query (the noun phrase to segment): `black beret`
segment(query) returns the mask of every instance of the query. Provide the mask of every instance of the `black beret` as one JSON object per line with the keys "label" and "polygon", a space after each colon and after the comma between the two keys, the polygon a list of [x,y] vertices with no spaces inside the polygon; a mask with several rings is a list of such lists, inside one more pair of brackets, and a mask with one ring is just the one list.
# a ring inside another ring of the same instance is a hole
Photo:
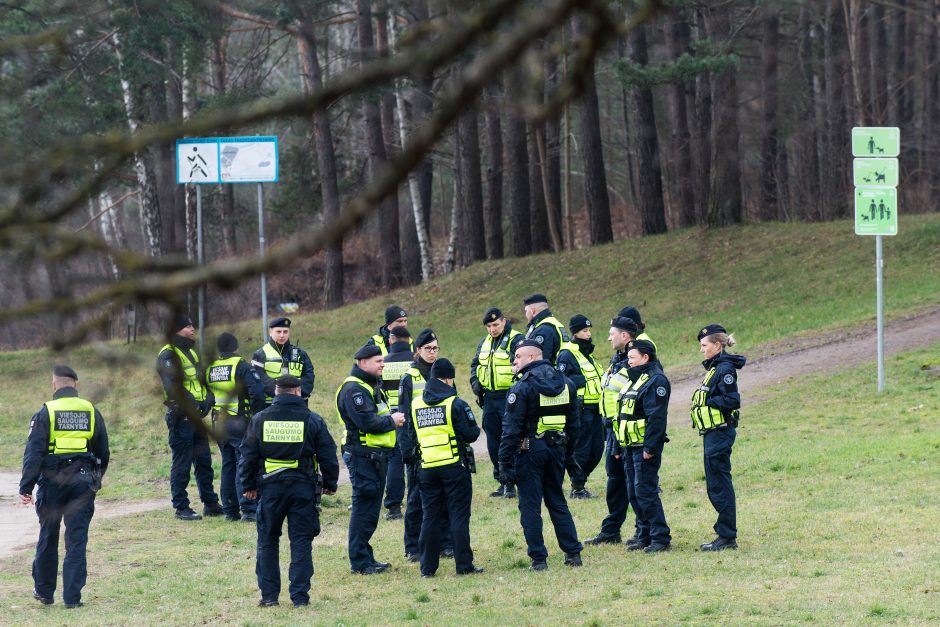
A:
{"label": "black beret", "polygon": [[268,326],[270,328],[278,328],[282,327],[291,328],[291,319],[284,317],[277,317],[270,322]]}
{"label": "black beret", "polygon": [[410,338],[411,335],[406,326],[397,326],[389,329],[389,335],[400,339],[405,338]]}
{"label": "black beret", "polygon": [[726,329],[719,324],[714,323],[708,325],[700,330],[698,334],[698,340],[700,341],[704,338],[711,335],[719,333],[727,333]]}
{"label": "black beret", "polygon": [[238,349],[238,340],[234,335],[228,332],[222,332],[217,339],[217,348],[219,352],[232,353],[236,352]]}
{"label": "black beret", "polygon": [[628,317],[619,316],[611,320],[611,326],[620,330],[628,332],[635,336],[639,334],[640,328],[634,320]]}
{"label": "black beret", "polygon": [[639,311],[635,307],[627,306],[618,311],[618,317],[625,317],[634,321],[640,330],[644,329],[646,325],[642,321]]}
{"label": "black beret", "polygon": [[438,358],[433,364],[430,370],[430,375],[432,378],[445,379],[454,379],[456,376],[455,366],[446,358]]}
{"label": "black beret", "polygon": [[294,376],[290,375],[282,375],[275,380],[276,386],[282,389],[292,389],[301,387],[301,383],[300,379]]}
{"label": "black beret", "polygon": [[385,309],[385,325],[389,324],[402,317],[407,317],[407,313],[405,309],[397,305],[391,305]]}
{"label": "black beret", "polygon": [[59,377],[70,378],[76,381],[78,380],[77,373],[70,367],[66,365],[54,365],[53,372],[54,376]]}
{"label": "black beret", "polygon": [[569,322],[569,329],[572,334],[574,334],[586,328],[592,327],[591,321],[585,316],[581,314],[577,314],[572,316]]}
{"label": "black beret", "polygon": [[538,303],[548,303],[548,299],[544,294],[536,293],[524,299],[524,305],[530,305]]}
{"label": "black beret", "polygon": [[415,340],[415,347],[421,347],[433,341],[437,340],[437,336],[431,328],[424,328],[418,335]]}
{"label": "black beret", "polygon": [[540,351],[544,351],[542,344],[533,339],[524,339],[517,344],[516,349],[524,347],[530,347],[539,349]]}
{"label": "black beret", "polygon": [[381,350],[376,344],[365,344],[354,354],[354,359],[359,360],[372,358],[372,357],[383,354]]}
{"label": "black beret", "polygon": [[628,349],[634,349],[655,359],[656,355],[656,349],[653,343],[647,340],[632,340],[628,345]]}
{"label": "black beret", "polygon": [[485,313],[483,317],[483,324],[488,324],[496,321],[504,317],[500,309],[496,307],[490,307]]}
{"label": "black beret", "polygon": [[189,326],[195,326],[190,316],[186,314],[180,314],[173,317],[170,322],[170,328],[168,329],[171,333],[175,333]]}

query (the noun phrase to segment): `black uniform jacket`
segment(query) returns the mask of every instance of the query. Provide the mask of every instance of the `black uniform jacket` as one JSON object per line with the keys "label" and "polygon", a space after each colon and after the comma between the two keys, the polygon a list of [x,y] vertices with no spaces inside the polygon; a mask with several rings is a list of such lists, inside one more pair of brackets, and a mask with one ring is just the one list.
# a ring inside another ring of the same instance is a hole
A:
{"label": "black uniform jacket", "polygon": [[[313,477],[307,469],[311,460],[315,457],[319,466],[319,471],[322,476],[324,489],[336,491],[339,472],[335,443],[323,419],[317,414],[309,410],[301,397],[288,394],[282,394],[275,397],[271,406],[254,416],[250,423],[240,447],[242,455],[239,465],[244,491],[257,489],[260,476],[264,472],[263,459],[261,455],[263,424],[267,420],[305,421],[303,447],[300,457],[301,463],[300,468],[284,470],[271,477],[266,481],[285,480],[313,481]],[[267,443],[270,459],[284,459],[284,454],[278,452],[279,443]]]}
{"label": "black uniform jacket", "polygon": [[[470,385],[472,390],[475,395],[481,398],[487,393],[495,395],[505,395],[507,390],[493,391],[484,389],[477,376],[476,371],[479,364],[479,355],[483,344],[490,336],[487,334],[478,344],[473,356],[470,367]],[[525,339],[524,334],[520,333],[513,338],[507,346],[511,362],[513,359],[518,343]],[[497,346],[501,344],[505,338],[511,333],[512,329],[511,324],[507,321],[503,332],[500,336],[493,338],[491,346]]]}
{"label": "black uniform jacket", "polygon": [[550,309],[545,309],[534,317],[527,326],[527,335],[529,339],[533,339],[541,344],[543,351],[543,358],[554,365],[562,341],[567,341],[566,332],[562,333],[561,339],[555,326],[546,324],[536,329],[535,328],[541,321],[553,315]]}
{"label": "black uniform jacket", "polygon": [[[182,365],[176,352],[171,349],[165,349],[158,354],[156,366],[166,397],[164,403],[174,414],[183,415],[178,396],[180,392],[199,410],[202,416],[207,415],[214,403],[214,398],[210,390],[206,389],[207,397],[201,404],[195,400],[191,393],[182,386]],[[194,351],[195,341],[175,334],[170,340],[170,344],[179,348],[186,354],[198,354]],[[195,364],[197,369],[196,376],[204,385],[205,377],[201,358]]]}
{"label": "black uniform jacket", "polygon": [[709,382],[709,389],[707,396],[706,405],[713,407],[727,413],[739,409],[741,404],[737,383],[737,370],[743,368],[746,362],[746,356],[733,354],[722,352],[710,360],[706,360],[702,362],[706,371],[715,366],[716,372]]}
{"label": "black uniform jacket", "polygon": [[[643,450],[652,455],[661,455],[664,445],[669,440],[666,434],[667,420],[667,412],[671,390],[671,386],[658,360],[653,360],[642,366],[628,369],[628,375],[632,383],[636,382],[642,374],[649,374],[649,380],[640,390],[637,396],[633,416],[637,419],[646,419]],[[620,454],[619,445],[616,450]]]}
{"label": "black uniform jacket", "polygon": [[[471,443],[477,440],[481,432],[470,407],[463,399],[457,398],[453,401],[452,412],[452,419],[455,435],[458,442]],[[424,402],[430,405],[435,405],[443,402],[450,397],[458,395],[455,388],[438,379],[431,379],[426,385],[422,395]],[[414,451],[418,449],[417,436],[412,416],[409,408],[404,428],[399,431],[400,443],[402,450]]]}
{"label": "black uniform jacket", "polygon": [[[395,425],[391,415],[379,416],[376,404],[372,396],[356,382],[346,382],[342,387],[337,398],[337,409],[347,430],[346,441],[346,446],[354,448],[359,446],[359,430],[368,433],[379,434],[394,430]],[[360,379],[375,390],[377,394],[382,394],[380,382],[373,376],[368,374],[355,365],[351,369],[350,375]]]}
{"label": "black uniform jacket", "polygon": [[[267,342],[281,354],[283,367],[287,367],[291,360],[293,351],[297,350],[297,360],[303,365],[300,377],[302,398],[309,398],[313,390],[315,381],[315,374],[314,367],[310,358],[306,351],[287,342],[281,347],[272,339]],[[273,397],[275,392],[275,380],[268,375],[264,368],[266,358],[263,347],[253,352],[252,363],[262,382],[267,396]]]}
{"label": "black uniform jacket", "polygon": [[573,450],[574,444],[577,440],[578,418],[580,410],[576,386],[546,360],[537,360],[528,364],[518,372],[518,380],[509,391],[503,423],[503,434],[499,449],[499,464],[514,465],[519,444],[524,437],[535,438],[538,419],[540,393],[552,397],[561,394],[567,385],[571,400],[566,419],[565,431],[568,441],[567,458]]}
{"label": "black uniform jacket", "polygon": [[[43,483],[45,474],[52,475],[56,472],[57,457],[66,458],[70,456],[54,456],[49,453],[50,417],[45,405],[33,415],[24,454],[21,479],[19,487],[19,494],[31,494],[37,482]],[[107,469],[110,457],[109,441],[104,419],[95,407],[95,425],[93,434],[88,443],[89,454],[80,453],[75,456],[80,456],[95,457],[100,461],[100,471],[102,476]],[[68,397],[78,397],[77,389],[73,387],[62,387],[53,394],[53,400]]]}

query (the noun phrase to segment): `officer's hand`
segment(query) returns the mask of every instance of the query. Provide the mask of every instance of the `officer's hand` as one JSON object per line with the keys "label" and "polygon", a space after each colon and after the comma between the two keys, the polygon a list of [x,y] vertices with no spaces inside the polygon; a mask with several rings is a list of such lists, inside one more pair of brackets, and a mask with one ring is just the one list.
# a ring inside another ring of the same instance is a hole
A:
{"label": "officer's hand", "polygon": [[484,406],[484,398],[482,395],[478,394],[475,397],[475,401],[478,406],[482,409]]}
{"label": "officer's hand", "polygon": [[321,494],[326,495],[335,495],[336,491],[331,489],[325,488],[325,487],[321,489]]}
{"label": "officer's hand", "polygon": [[515,474],[514,469],[511,469],[509,465],[505,463],[500,463],[499,468],[499,478],[500,482],[504,483],[515,483]]}
{"label": "officer's hand", "polygon": [[645,460],[649,460],[653,458],[653,454],[650,453],[645,450],[643,452],[643,459]]}
{"label": "officer's hand", "polygon": [[243,496],[248,499],[254,500],[258,498],[257,497],[258,493],[256,489],[254,490],[247,490],[243,492]]}
{"label": "officer's hand", "polygon": [[28,505],[32,504],[33,500],[32,494],[21,494],[19,495],[20,499],[20,503],[23,505]]}
{"label": "officer's hand", "polygon": [[619,460],[621,459],[621,455],[619,454],[614,454],[613,457],[614,459]]}
{"label": "officer's hand", "polygon": [[404,424],[405,420],[404,414],[401,412],[396,412],[392,414],[392,418],[396,427],[400,427]]}

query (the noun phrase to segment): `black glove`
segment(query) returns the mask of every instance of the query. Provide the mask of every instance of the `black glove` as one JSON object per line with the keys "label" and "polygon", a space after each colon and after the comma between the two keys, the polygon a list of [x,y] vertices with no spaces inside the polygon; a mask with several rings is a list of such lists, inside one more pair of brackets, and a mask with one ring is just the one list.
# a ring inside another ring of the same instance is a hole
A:
{"label": "black glove", "polygon": [[485,391],[478,379],[471,382],[471,387],[473,394],[477,397],[481,399],[484,395]]}
{"label": "black glove", "polygon": [[516,479],[515,474],[515,470],[508,463],[501,462],[499,465],[499,481],[504,484],[511,483],[515,483]]}
{"label": "black glove", "polygon": [[402,449],[402,457],[403,463],[412,466],[417,463],[417,451],[413,448],[406,450]]}
{"label": "black glove", "polygon": [[207,416],[213,407],[213,403],[208,399],[204,399],[206,400],[201,401],[198,406],[200,414],[203,417]]}
{"label": "black glove", "polygon": [[484,405],[484,397],[481,395],[476,395],[475,397],[475,401],[479,408],[483,409]]}

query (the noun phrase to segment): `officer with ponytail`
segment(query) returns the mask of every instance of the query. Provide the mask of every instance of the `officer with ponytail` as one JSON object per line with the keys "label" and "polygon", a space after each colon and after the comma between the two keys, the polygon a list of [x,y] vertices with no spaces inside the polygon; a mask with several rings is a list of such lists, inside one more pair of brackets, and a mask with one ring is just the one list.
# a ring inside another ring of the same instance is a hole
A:
{"label": "officer with ponytail", "polygon": [[62,570],[63,600],[67,609],[82,607],[81,593],[86,581],[86,547],[89,527],[94,511],[94,500],[110,458],[108,436],[102,416],[92,403],[78,396],[77,387],[78,375],[69,366],[55,366],[52,379],[53,397],[33,416],[24,455],[19,495],[22,506],[34,503],[32,492],[35,485],[39,486],[35,500],[40,529],[32,571],[34,583],[33,597],[45,605],[53,604],[58,566],[58,546],[61,522],[65,520],[65,557]]}
{"label": "officer with ponytail", "polygon": [[718,513],[718,519],[714,526],[717,537],[712,541],[701,545],[700,550],[710,552],[737,548],[736,503],[732,480],[730,459],[739,418],[740,396],[737,385],[737,371],[745,365],[746,359],[743,355],[729,354],[726,349],[735,345],[733,337],[719,324],[709,324],[698,332],[700,351],[705,358],[703,362],[706,374],[701,385],[693,394],[691,412],[693,425],[703,437],[704,463],[707,490],[710,502]]}

